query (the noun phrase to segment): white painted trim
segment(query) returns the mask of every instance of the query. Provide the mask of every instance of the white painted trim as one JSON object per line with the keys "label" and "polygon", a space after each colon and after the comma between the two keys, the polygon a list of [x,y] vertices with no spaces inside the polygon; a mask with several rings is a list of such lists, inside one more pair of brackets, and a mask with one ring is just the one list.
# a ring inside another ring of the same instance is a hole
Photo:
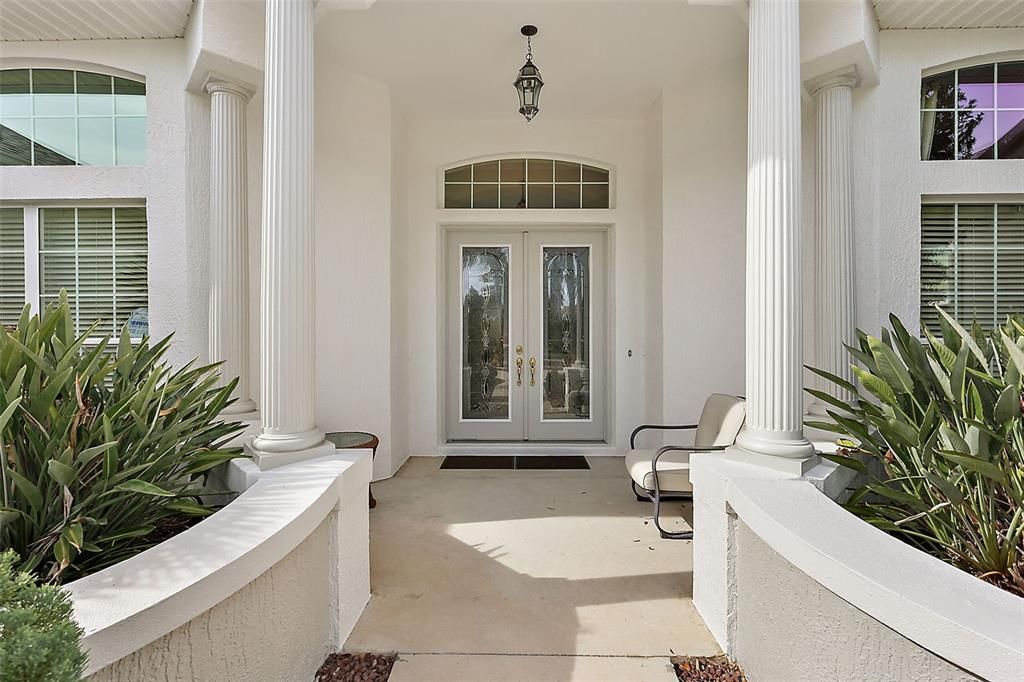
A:
{"label": "white painted trim", "polygon": [[978,676],[995,681],[1018,680],[1024,655],[1024,599],[994,587],[877,529],[851,515],[804,480],[766,481],[733,477],[726,484],[726,500],[742,521],[779,555],[845,601],[934,654]]}
{"label": "white painted trim", "polygon": [[371,469],[370,450],[348,450],[329,456],[261,473],[258,480],[232,503],[201,523],[141,554],[67,585],[74,604],[75,619],[85,631],[83,644],[89,655],[87,676],[149,644],[215,606],[273,567],[306,539],[332,511],[350,503],[364,505]]}

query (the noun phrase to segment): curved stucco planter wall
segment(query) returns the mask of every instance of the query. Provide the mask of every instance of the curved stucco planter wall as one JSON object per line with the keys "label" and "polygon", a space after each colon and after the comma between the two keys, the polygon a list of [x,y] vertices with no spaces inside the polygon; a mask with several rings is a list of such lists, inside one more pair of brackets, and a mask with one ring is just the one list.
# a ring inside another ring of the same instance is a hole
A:
{"label": "curved stucco planter wall", "polygon": [[753,680],[993,680],[1019,680],[1024,664],[1024,600],[977,579],[882,532],[851,515],[805,480],[748,480],[733,478],[726,484],[726,499],[733,512],[734,599],[729,648]]}
{"label": "curved stucco planter wall", "polygon": [[69,585],[77,620],[86,632],[83,643],[89,655],[90,680],[310,680],[328,653],[341,647],[369,598],[367,486],[371,472],[370,451],[348,451],[342,454],[287,466],[260,474],[244,461],[238,461],[233,479],[252,485],[227,507],[192,528],[135,557]]}

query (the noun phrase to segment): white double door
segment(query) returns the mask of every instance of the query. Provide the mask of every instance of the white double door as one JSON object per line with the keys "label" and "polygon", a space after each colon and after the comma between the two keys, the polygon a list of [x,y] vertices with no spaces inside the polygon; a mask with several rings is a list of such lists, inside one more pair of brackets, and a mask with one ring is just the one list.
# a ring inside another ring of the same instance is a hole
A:
{"label": "white double door", "polygon": [[523,231],[453,231],[448,233],[446,284],[448,290],[447,381],[448,440],[523,441],[604,441],[606,364],[605,357],[605,253],[603,232],[546,229]]}

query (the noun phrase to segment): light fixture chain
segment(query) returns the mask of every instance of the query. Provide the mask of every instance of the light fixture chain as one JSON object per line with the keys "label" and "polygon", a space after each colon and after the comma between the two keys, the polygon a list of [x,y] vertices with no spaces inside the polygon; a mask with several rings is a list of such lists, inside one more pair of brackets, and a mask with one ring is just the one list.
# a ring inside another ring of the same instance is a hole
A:
{"label": "light fixture chain", "polygon": [[527,38],[528,42],[527,61],[532,61],[533,54],[532,53],[532,37],[528,36]]}

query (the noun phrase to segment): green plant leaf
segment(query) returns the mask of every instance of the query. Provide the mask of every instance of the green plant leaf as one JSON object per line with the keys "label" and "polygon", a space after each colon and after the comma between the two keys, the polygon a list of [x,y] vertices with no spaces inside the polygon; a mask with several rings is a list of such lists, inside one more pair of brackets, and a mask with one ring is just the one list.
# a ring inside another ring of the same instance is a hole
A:
{"label": "green plant leaf", "polygon": [[[997,400],[993,412],[994,421],[1000,425],[1006,425],[1014,419],[1022,417],[1021,396],[1016,386],[1011,386],[1004,387]],[[2,419],[0,419],[0,424],[2,424]]]}
{"label": "green plant leaf", "polygon": [[896,404],[896,399],[895,392],[884,380],[866,370],[859,367],[854,367],[853,372],[864,387],[871,393],[878,398],[890,404]]}
{"label": "green plant leaf", "polygon": [[76,549],[81,549],[84,541],[84,531],[82,525],[78,523],[72,523],[63,529],[61,537],[67,540],[70,545]]}
{"label": "green plant leaf", "polygon": [[856,387],[850,382],[834,374],[824,370],[806,365],[806,369],[823,378],[852,393],[856,393],[857,391]]}
{"label": "green plant leaf", "polygon": [[963,400],[965,389],[967,363],[969,356],[968,346],[962,345],[951,371],[949,380],[953,401],[955,405],[959,406]]}
{"label": "green plant leaf", "polygon": [[867,474],[867,469],[863,462],[851,457],[835,454],[821,454],[822,458],[835,463],[846,468],[856,471],[862,474]]}
{"label": "green plant leaf", "polygon": [[110,543],[128,538],[141,537],[148,535],[155,530],[155,526],[147,525],[127,529],[106,535],[103,538],[104,543]]}
{"label": "green plant leaf", "polygon": [[1009,357],[1016,368],[1019,374],[1024,375],[1024,353],[1014,340],[1007,335],[1005,331],[1000,330],[1000,335]]}
{"label": "green plant leaf", "polygon": [[180,499],[167,504],[166,508],[189,515],[198,516],[208,516],[214,513],[212,510],[193,501],[184,499]]}
{"label": "green plant leaf", "polygon": [[74,469],[66,464],[55,459],[50,459],[47,466],[47,470],[51,478],[59,484],[66,487],[70,487],[75,481],[76,477],[76,473]]}
{"label": "green plant leaf", "polygon": [[937,310],[952,330],[953,329],[961,338],[962,342],[971,352],[982,366],[987,366],[988,361],[984,353],[971,334],[963,327],[941,307],[935,306]]}
{"label": "green plant leaf", "polygon": [[883,343],[877,338],[869,337],[868,341],[877,367],[879,376],[885,381],[894,392],[908,394],[913,392],[913,381],[906,367],[890,346]]}
{"label": "green plant leaf", "polygon": [[3,430],[7,425],[14,412],[20,405],[22,398],[20,397],[15,398],[7,406],[0,415],[0,430]]}
{"label": "green plant leaf", "polygon": [[934,485],[949,502],[955,505],[963,504],[964,496],[956,486],[944,478],[932,472],[926,472],[925,476],[928,481]]}
{"label": "green plant leaf", "polygon": [[174,497],[175,493],[166,490],[156,485],[141,479],[132,479],[115,486],[114,490],[164,497]]}
{"label": "green plant leaf", "polygon": [[88,448],[82,451],[78,454],[77,459],[81,464],[86,464],[105,452],[110,449],[118,445],[117,441],[112,441]]}
{"label": "green plant leaf", "polygon": [[989,462],[984,461],[976,457],[946,450],[939,450],[938,453],[944,458],[963,467],[964,469],[984,476],[999,483],[1006,483],[1006,476],[1002,470],[997,466]]}
{"label": "green plant leaf", "polygon": [[39,510],[43,505],[43,496],[39,489],[33,483],[13,469],[6,469],[4,474],[10,477],[20,494],[24,496],[33,511]]}

